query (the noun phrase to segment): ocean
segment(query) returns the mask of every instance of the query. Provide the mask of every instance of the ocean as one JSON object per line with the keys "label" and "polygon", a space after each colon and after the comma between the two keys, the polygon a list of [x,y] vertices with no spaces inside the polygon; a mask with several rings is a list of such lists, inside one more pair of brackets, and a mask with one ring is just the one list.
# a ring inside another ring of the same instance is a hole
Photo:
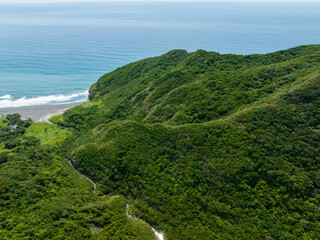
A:
{"label": "ocean", "polygon": [[90,86],[104,74],[131,62],[163,54],[173,49],[185,49],[190,52],[199,49],[224,53],[246,54],[271,52],[301,45],[320,43],[320,3],[288,3],[184,2],[154,2],[105,3],[9,4],[0,4],[0,108],[66,103],[85,100]]}

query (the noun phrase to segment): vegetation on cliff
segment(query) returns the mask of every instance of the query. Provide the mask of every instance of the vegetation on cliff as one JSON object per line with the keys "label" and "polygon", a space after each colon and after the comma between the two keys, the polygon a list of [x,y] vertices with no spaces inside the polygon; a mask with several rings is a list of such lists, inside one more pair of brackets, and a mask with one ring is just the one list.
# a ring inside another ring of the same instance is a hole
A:
{"label": "vegetation on cliff", "polygon": [[[318,239],[320,235],[320,163],[319,159],[320,145],[320,45],[309,45],[268,54],[243,56],[228,54],[224,55],[201,50],[191,53],[181,50],[174,50],[162,56],[139,61],[120,68],[101,77],[90,89],[90,101],[66,111],[63,117],[55,118],[56,122],[64,128],[52,126],[45,131],[43,125],[38,132],[32,124],[27,130],[10,132],[0,123],[2,134],[0,176],[9,181],[1,190],[1,203],[0,236],[7,238],[40,233],[45,230],[48,237],[56,238],[61,237],[109,239],[152,239],[154,235],[146,223],[127,218],[124,206],[129,202],[132,215],[144,220],[153,227],[164,232],[167,239]],[[90,183],[75,173],[65,160],[69,158],[79,171],[97,183],[97,194],[93,193]],[[43,225],[35,226],[37,224],[23,219],[39,219]],[[61,211],[54,212],[57,205],[63,206]],[[16,145],[7,145],[8,141],[16,141]]]}

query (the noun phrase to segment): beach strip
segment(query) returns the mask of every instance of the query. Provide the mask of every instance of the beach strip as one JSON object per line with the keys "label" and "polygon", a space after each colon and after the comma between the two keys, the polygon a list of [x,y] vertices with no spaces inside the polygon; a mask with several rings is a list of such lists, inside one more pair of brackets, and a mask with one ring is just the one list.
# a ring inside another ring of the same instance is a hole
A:
{"label": "beach strip", "polygon": [[64,104],[46,105],[30,106],[11,108],[0,108],[0,117],[4,116],[4,115],[17,113],[21,115],[22,117],[29,118],[36,122],[48,122],[48,120],[52,117],[63,114],[67,109],[68,109],[86,102],[87,101],[81,101],[83,102],[68,103]]}

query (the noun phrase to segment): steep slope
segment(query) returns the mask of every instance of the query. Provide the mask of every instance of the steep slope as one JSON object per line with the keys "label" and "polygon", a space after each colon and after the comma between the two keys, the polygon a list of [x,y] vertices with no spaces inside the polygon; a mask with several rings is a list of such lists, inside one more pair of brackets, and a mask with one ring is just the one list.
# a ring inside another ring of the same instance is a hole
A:
{"label": "steep slope", "polygon": [[[1,180],[0,219],[0,239],[43,238],[64,239],[156,239],[149,225],[164,233],[166,239],[320,239],[320,233],[320,141],[320,45],[310,45],[263,55],[242,56],[230,54],[223,55],[201,50],[191,53],[181,50],[174,50],[160,57],[150,58],[129,64],[103,76],[90,89],[90,102],[73,108],[54,120],[65,128],[43,124],[22,123],[15,115],[0,120],[0,176]],[[92,193],[92,184],[81,176],[68,165],[67,159],[71,160],[76,169],[97,183],[96,193]],[[8,127],[8,121],[19,125],[17,131],[11,131]]]}
{"label": "steep slope", "polygon": [[[96,194],[92,191],[92,184],[82,177],[68,164],[66,159],[61,154],[59,143],[68,130],[44,123],[34,123],[21,121],[18,115],[10,115],[1,119],[0,136],[1,141],[0,158],[0,239],[134,239],[156,239],[151,227],[142,221],[137,222],[128,218],[126,214],[126,208],[127,200],[122,196],[115,195],[107,196]],[[16,124],[18,129],[12,130],[6,126]]]}
{"label": "steep slope", "polygon": [[319,66],[319,45],[305,47],[301,47],[266,55],[257,55],[241,56],[228,54],[222,55],[212,52],[206,52],[202,50],[188,54],[182,50],[172,51],[160,57],[147,59],[130,64],[104,76],[91,88],[90,99],[94,100],[87,109],[85,105],[80,106],[72,111],[73,115],[66,115],[66,125],[78,127],[82,125],[86,128],[95,126],[102,121],[107,122],[114,120],[133,120],[148,123],[165,122],[171,125],[178,125],[195,122],[205,122],[224,117],[233,113],[239,109],[270,95],[281,88],[289,88],[293,84],[317,70]]}
{"label": "steep slope", "polygon": [[200,50],[194,53],[177,50],[156,58],[147,59],[130,64],[104,76],[91,88],[90,103],[76,107],[66,112],[60,124],[77,129],[80,133],[66,145],[67,154],[79,170],[99,183],[101,191],[107,194],[121,194],[130,200],[135,215],[164,231],[167,239],[308,239],[319,238],[319,181],[320,165],[318,153],[320,149],[319,140],[320,115],[319,111],[320,45],[301,47],[264,55],[239,56],[230,54],[224,55]]}

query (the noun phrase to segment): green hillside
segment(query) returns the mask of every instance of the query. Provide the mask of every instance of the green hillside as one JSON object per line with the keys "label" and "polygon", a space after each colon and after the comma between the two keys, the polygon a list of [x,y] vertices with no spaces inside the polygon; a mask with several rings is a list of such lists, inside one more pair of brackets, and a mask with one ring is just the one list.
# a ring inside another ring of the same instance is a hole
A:
{"label": "green hillside", "polygon": [[[16,131],[8,131],[5,120],[1,120],[0,177],[8,183],[1,185],[0,220],[0,239],[55,238],[60,239],[156,239],[149,225],[164,233],[166,239],[320,239],[320,140],[320,45],[309,45],[263,55],[246,55],[220,54],[201,50],[191,53],[181,50],[175,50],[161,56],[142,60],[122,67],[101,77],[90,89],[90,102],[72,108],[54,120],[60,127],[32,123],[31,127],[22,122]],[[70,158],[75,168],[97,184],[97,191],[92,193],[92,183],[75,171],[68,163]],[[140,220],[127,217],[128,205],[130,214]]]}

